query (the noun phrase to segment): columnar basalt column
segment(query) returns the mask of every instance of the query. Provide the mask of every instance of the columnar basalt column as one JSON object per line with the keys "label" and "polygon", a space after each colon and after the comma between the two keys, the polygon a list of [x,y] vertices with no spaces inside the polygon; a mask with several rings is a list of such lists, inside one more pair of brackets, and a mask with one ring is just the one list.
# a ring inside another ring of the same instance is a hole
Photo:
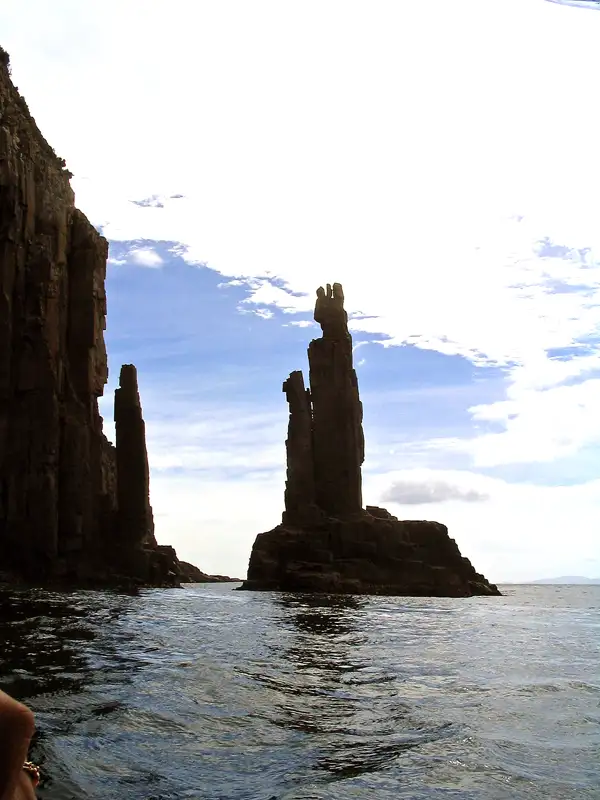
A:
{"label": "columnar basalt column", "polygon": [[352,339],[348,329],[342,286],[338,283],[318,288],[314,316],[324,332],[322,338],[313,340],[308,349],[310,372],[310,391],[312,403],[314,468],[317,504],[326,514],[339,517],[358,513],[362,510],[362,490],[361,467],[364,460],[364,439],[362,427],[362,405],[359,398],[357,375],[353,368]]}
{"label": "columnar basalt column", "polygon": [[316,506],[313,445],[312,440],[312,415],[310,391],[305,388],[302,371],[293,371],[283,385],[289,407],[288,436],[286,440],[287,466],[287,476],[285,494],[285,511],[283,515],[283,523],[296,524],[309,521],[309,517],[314,517]]}
{"label": "columnar basalt column", "polygon": [[149,500],[149,470],[145,436],[145,424],[143,418],[137,380],[137,371],[134,365],[123,365],[120,374],[120,386],[115,392],[114,414],[116,438],[117,506],[117,520],[120,543],[125,546],[140,547],[147,544],[155,545],[153,516]]}

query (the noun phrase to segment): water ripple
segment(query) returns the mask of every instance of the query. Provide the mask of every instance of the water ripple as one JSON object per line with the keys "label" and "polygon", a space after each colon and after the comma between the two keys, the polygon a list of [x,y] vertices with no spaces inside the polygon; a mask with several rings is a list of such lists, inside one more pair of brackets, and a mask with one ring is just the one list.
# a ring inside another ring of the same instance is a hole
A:
{"label": "water ripple", "polygon": [[229,585],[130,594],[89,592],[14,592],[0,596],[0,629],[4,646],[0,659],[0,682],[5,689],[28,702],[35,709],[38,727],[32,755],[44,768],[43,799],[96,798],[239,800],[341,800],[353,798],[420,798],[600,800],[600,687],[598,683],[600,587],[511,587],[504,597],[466,600],[289,596],[232,592]]}

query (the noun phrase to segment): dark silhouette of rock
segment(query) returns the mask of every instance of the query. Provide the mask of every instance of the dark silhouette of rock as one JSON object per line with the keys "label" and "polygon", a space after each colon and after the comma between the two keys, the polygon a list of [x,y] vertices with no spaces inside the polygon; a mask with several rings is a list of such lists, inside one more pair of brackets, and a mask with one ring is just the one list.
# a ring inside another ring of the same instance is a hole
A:
{"label": "dark silhouette of rock", "polygon": [[105,286],[107,242],[75,207],[67,169],[41,134],[9,77],[7,53],[0,48],[0,572],[4,578],[39,583],[178,585],[179,563],[172,547],[157,547],[148,493],[148,464],[135,367],[124,366],[115,401],[117,449],[104,437],[98,403],[108,377],[104,332],[107,323]]}
{"label": "dark silhouette of rock", "polygon": [[156,546],[152,509],[150,505],[149,484],[149,469],[146,444],[145,428],[138,388],[137,371],[134,365],[124,365],[121,369],[119,387],[115,392],[114,413],[116,441],[117,489],[117,520],[120,542],[135,545],[145,545]]}
{"label": "dark silhouette of rock", "polygon": [[228,577],[228,576],[206,574],[196,567],[186,562],[179,561],[179,574],[181,582],[186,583],[211,583],[242,582],[241,579]]}
{"label": "dark silhouette of rock", "polygon": [[317,290],[314,318],[321,326],[323,335],[309,344],[310,389],[305,389],[302,373],[295,370],[283,385],[290,411],[287,442],[287,477],[282,524],[270,531],[258,535],[252,549],[247,578],[241,589],[307,592],[435,596],[499,595],[499,591],[464,558],[443,524],[426,521],[400,521],[385,509],[374,506],[362,507],[361,468],[364,458],[364,442],[357,376],[353,368],[352,341],[348,328],[342,287],[338,283]]}
{"label": "dark silhouette of rock", "polygon": [[352,340],[347,327],[347,315],[343,307],[344,298],[341,285],[337,283],[331,287],[328,283],[326,294],[322,288],[318,289],[314,315],[324,331],[322,338],[311,341],[308,349],[310,392],[312,407],[313,461],[316,503],[327,515],[335,516],[361,512],[362,508],[361,466],[364,460],[364,440],[362,428],[362,405],[359,398],[357,376],[353,367]]}
{"label": "dark silhouette of rock", "polygon": [[287,476],[285,494],[285,511],[283,516],[284,522],[295,523],[310,522],[320,517],[321,513],[316,503],[312,422],[312,413],[310,391],[305,389],[302,371],[293,371],[283,385],[290,411],[286,444],[287,458]]}

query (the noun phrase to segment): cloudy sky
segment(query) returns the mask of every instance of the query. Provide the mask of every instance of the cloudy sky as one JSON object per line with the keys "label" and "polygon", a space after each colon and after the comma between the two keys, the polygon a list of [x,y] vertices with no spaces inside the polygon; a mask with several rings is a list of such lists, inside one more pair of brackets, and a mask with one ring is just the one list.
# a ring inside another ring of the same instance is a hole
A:
{"label": "cloudy sky", "polygon": [[0,42],[11,54],[13,77],[47,139],[69,164],[78,205],[110,241],[107,336],[112,377],[100,407],[112,437],[112,393],[121,363],[137,364],[148,434],[152,495],[158,538],[207,571],[244,576],[254,535],[279,523],[282,507],[287,409],[280,385],[292,369],[306,368],[306,346],[319,330],[311,322],[315,288],[324,282],[342,281],[356,349],[355,358],[365,413],[364,501],[384,505],[400,517],[442,520],[475,566],[497,582],[570,574],[600,576],[600,175],[599,12],[544,0],[368,0],[218,0],[88,0],[3,0],[0,6]]}

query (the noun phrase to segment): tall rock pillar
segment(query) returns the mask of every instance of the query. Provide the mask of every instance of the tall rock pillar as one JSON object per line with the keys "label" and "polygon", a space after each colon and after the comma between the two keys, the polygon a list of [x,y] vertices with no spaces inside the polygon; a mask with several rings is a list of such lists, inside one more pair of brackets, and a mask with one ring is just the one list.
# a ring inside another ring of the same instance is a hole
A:
{"label": "tall rock pillar", "polygon": [[0,582],[26,580],[41,585],[134,585],[172,586],[178,583],[179,563],[172,547],[156,545],[149,495],[148,462],[135,367],[124,366],[115,403],[117,448],[105,438],[98,402],[109,376],[104,336],[107,310],[105,285],[108,243],[75,206],[69,171],[38,129],[25,101],[11,81],[8,54],[0,45]]}
{"label": "tall rock pillar", "polygon": [[145,428],[138,388],[137,371],[134,365],[123,365],[120,374],[120,386],[115,392],[114,412],[116,439],[117,503],[117,514],[119,538],[121,545],[126,548],[140,548],[146,545],[155,547],[153,515],[149,500],[149,470],[145,436]]}
{"label": "tall rock pillar", "polygon": [[359,398],[357,375],[353,367],[351,335],[348,330],[343,291],[340,283],[318,288],[314,317],[321,326],[323,333],[322,338],[311,341],[308,350],[310,373],[310,392],[312,403],[313,455],[316,503],[327,515],[340,517],[362,512],[362,487],[361,466],[364,460],[364,439],[362,425],[362,405]]}
{"label": "tall rock pillar", "polygon": [[283,385],[289,407],[288,436],[286,440],[287,466],[287,476],[285,492],[285,510],[283,517],[283,524],[300,524],[313,521],[318,513],[316,506],[312,428],[312,415],[310,391],[305,388],[302,371],[293,371]]}

